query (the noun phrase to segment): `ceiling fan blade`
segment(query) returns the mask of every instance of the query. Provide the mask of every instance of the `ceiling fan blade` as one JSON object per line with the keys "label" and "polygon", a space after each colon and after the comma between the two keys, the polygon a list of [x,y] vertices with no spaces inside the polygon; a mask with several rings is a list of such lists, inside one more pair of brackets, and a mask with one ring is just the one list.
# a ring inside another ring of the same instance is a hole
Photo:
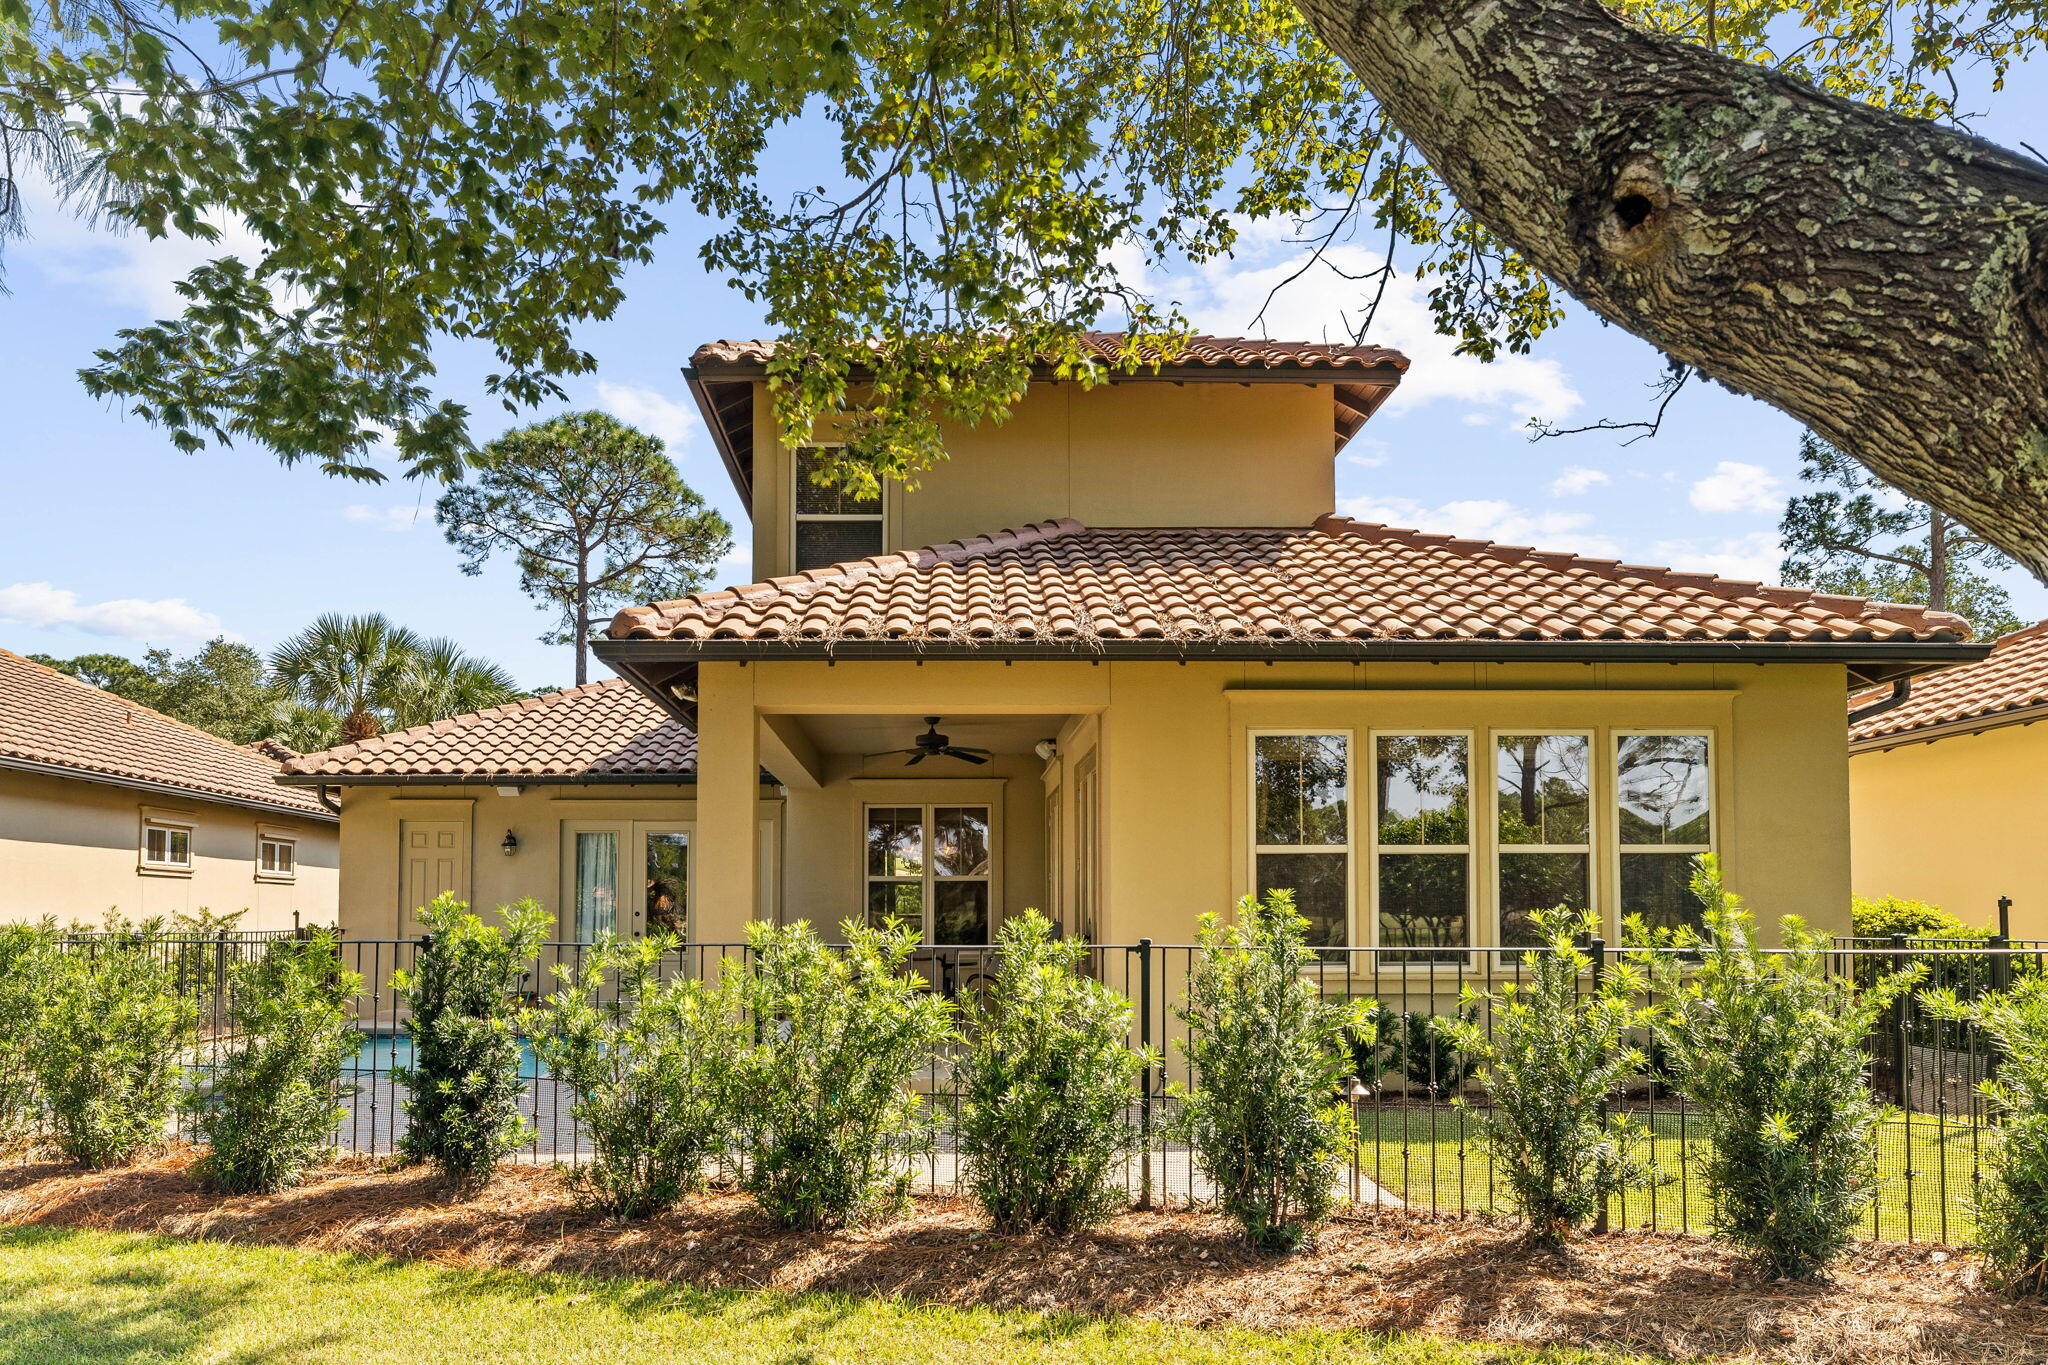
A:
{"label": "ceiling fan blade", "polygon": [[904,748],[893,750],[864,753],[863,758],[875,758],[893,756],[912,753],[922,753],[923,750],[912,748]]}
{"label": "ceiling fan blade", "polygon": [[989,760],[982,752],[952,747],[947,747],[943,752],[953,757],[978,765],[986,764]]}
{"label": "ceiling fan blade", "polygon": [[[923,761],[926,757],[930,756],[926,751],[918,750],[915,755],[907,760],[905,766],[914,766]],[[898,751],[901,752],[911,752],[909,751]]]}

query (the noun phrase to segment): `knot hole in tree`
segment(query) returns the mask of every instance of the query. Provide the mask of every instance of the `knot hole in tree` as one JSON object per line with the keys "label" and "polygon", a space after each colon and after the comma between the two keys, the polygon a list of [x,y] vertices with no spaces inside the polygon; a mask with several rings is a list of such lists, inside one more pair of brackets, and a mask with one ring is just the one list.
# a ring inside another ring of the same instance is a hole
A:
{"label": "knot hole in tree", "polygon": [[1637,157],[1624,164],[1596,206],[1593,217],[1595,242],[1604,255],[1627,263],[1641,263],[1661,254],[1671,239],[1670,224],[1673,213],[1672,193],[1656,160],[1649,157]]}

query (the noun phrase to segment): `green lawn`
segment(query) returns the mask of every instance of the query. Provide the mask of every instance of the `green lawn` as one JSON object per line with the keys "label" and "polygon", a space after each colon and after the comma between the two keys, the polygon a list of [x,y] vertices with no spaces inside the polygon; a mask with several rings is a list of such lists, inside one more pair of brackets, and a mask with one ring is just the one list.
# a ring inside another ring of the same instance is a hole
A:
{"label": "green lawn", "polygon": [[[1969,1243],[1976,1231],[1969,1203],[1976,1175],[1995,1130],[1950,1120],[1939,1126],[1931,1116],[1892,1116],[1879,1132],[1879,1191],[1863,1235],[1878,1239]],[[1418,1208],[1457,1212],[1505,1211],[1498,1182],[1474,1116],[1449,1106],[1367,1106],[1360,1109],[1361,1173]],[[1706,1145],[1697,1135],[1697,1121],[1672,1111],[1636,1119],[1648,1139],[1642,1149],[1668,1182],[1615,1201],[1612,1216],[1619,1227],[1653,1225],[1664,1230],[1709,1231],[1712,1211],[1696,1170]]]}
{"label": "green lawn", "polygon": [[165,1361],[358,1365],[478,1362],[544,1365],[678,1360],[797,1365],[999,1361],[1009,1364],[1111,1362],[1122,1365],[1344,1361],[1367,1365],[1658,1365],[1649,1357],[1454,1344],[1421,1337],[1380,1338],[1324,1331],[1275,1336],[1154,1324],[915,1306],[888,1299],[687,1290],[648,1282],[474,1271],[284,1249],[181,1242],[135,1235],[17,1227],[0,1231],[0,1361],[79,1365]]}

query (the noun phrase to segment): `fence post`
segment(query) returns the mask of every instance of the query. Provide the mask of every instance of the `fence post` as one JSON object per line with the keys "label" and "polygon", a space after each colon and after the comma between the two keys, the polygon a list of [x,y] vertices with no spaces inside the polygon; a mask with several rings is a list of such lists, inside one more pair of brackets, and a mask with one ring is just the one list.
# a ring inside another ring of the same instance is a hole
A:
{"label": "fence post", "polygon": [[[1598,993],[1604,983],[1607,970],[1607,953],[1605,939],[1600,935],[1591,935],[1587,941],[1587,953],[1591,960],[1592,968],[1591,979],[1594,992]],[[1592,1233],[1599,1236],[1610,1231],[1610,1200],[1604,1197],[1592,1225]],[[1608,1097],[1604,1092],[1600,1099],[1599,1116],[1604,1132],[1609,1116]]]}
{"label": "fence post", "polygon": [[2011,961],[2010,910],[2013,902],[2009,896],[2001,896],[1997,903],[1997,932],[1990,941],[1990,946],[1997,950],[1991,961],[1990,981],[1993,989],[2003,991],[2011,986]]}
{"label": "fence post", "polygon": [[[1144,1068],[1140,1099],[1141,1175],[1140,1208],[1150,1210],[1153,1204],[1152,1141],[1154,1068],[1149,1060]],[[1149,1055],[1152,1043],[1152,939],[1144,936],[1133,949],[1139,956],[1140,969],[1139,988],[1139,1038],[1141,1051]]]}

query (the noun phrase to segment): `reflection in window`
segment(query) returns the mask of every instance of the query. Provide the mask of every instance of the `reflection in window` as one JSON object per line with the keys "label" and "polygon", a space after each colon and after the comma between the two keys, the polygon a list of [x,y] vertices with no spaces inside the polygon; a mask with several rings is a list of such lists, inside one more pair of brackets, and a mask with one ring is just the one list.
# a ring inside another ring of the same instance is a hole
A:
{"label": "reflection in window", "polygon": [[1500,944],[1511,947],[1533,946],[1540,941],[1533,924],[1534,913],[1562,905],[1581,910],[1590,906],[1590,737],[1582,734],[1506,735],[1495,736],[1495,785],[1498,816]]}
{"label": "reflection in window", "polygon": [[991,813],[987,806],[905,806],[870,808],[867,813],[865,907],[869,923],[880,927],[893,918],[919,930],[924,942],[938,944],[980,944],[989,942],[992,864]]}
{"label": "reflection in window", "polygon": [[1712,791],[1709,738],[1702,734],[1635,734],[1620,736],[1617,743],[1617,788],[1619,805],[1621,914],[1640,915],[1651,928],[1700,924],[1702,906],[1689,888],[1693,857],[1712,850]]}
{"label": "reflection in window", "polygon": [[882,551],[883,513],[881,497],[852,494],[828,475],[831,451],[806,446],[795,453],[794,524],[794,572],[876,555]]}
{"label": "reflection in window", "polygon": [[1296,911],[1310,923],[1309,941],[1319,947],[1342,947],[1349,943],[1350,817],[1349,739],[1342,735],[1258,735],[1253,740],[1255,893],[1261,897],[1278,888],[1293,892]]}
{"label": "reflection in window", "polygon": [[649,832],[646,836],[646,891],[645,914],[646,932],[651,935],[670,934],[682,939],[688,936],[688,834],[681,832]]}
{"label": "reflection in window", "polygon": [[1460,961],[1460,949],[1469,944],[1470,866],[1469,830],[1470,743],[1463,734],[1376,735],[1374,760],[1376,853],[1375,878],[1378,942],[1382,947],[1416,950],[1382,955],[1383,962],[1417,964]]}
{"label": "reflection in window", "polygon": [[586,832],[575,835],[575,937],[578,942],[588,942],[617,932],[618,876],[617,833],[610,831]]}

